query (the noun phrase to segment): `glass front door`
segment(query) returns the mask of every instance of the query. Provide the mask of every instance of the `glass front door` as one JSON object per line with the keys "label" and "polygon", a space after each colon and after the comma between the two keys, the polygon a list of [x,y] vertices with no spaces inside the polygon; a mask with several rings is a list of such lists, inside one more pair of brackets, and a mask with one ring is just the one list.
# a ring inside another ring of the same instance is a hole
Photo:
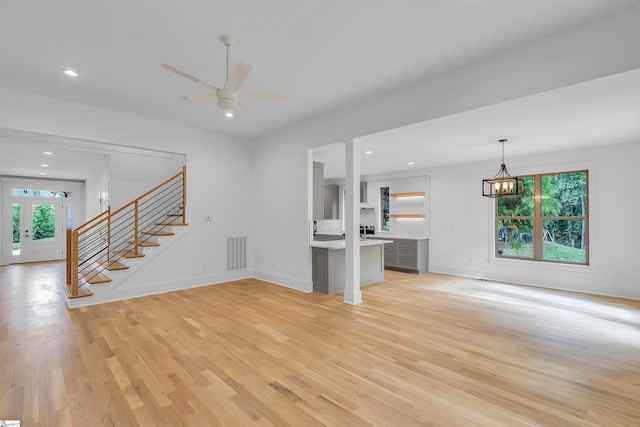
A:
{"label": "glass front door", "polygon": [[64,236],[62,223],[63,213],[63,204],[61,200],[40,200],[35,201],[25,200],[13,203],[13,257],[16,262],[31,262],[55,260],[63,259]]}

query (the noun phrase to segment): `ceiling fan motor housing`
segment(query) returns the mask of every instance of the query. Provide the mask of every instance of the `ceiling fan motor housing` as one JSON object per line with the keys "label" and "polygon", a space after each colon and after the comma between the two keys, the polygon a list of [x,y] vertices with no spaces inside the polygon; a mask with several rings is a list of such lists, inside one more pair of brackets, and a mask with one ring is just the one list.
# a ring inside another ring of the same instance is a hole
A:
{"label": "ceiling fan motor housing", "polygon": [[231,89],[225,88],[221,88],[216,91],[217,99],[217,105],[221,108],[226,110],[233,109],[237,107],[237,102],[238,98],[237,91]]}

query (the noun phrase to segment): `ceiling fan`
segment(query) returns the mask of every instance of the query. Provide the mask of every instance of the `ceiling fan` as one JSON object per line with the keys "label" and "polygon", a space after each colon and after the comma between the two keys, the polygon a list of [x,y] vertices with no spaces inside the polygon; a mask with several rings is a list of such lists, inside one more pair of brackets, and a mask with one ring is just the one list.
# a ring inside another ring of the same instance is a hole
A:
{"label": "ceiling fan", "polygon": [[184,100],[195,100],[216,97],[218,106],[227,112],[227,117],[233,117],[233,110],[244,112],[248,111],[248,107],[238,97],[250,97],[276,99],[286,99],[287,95],[257,92],[238,92],[239,88],[251,70],[253,66],[242,61],[237,64],[229,75],[229,49],[234,40],[232,36],[228,35],[221,35],[220,40],[226,47],[226,81],[221,88],[198,77],[167,63],[163,63],[162,67],[172,72],[195,82],[213,91],[213,92],[184,96]]}

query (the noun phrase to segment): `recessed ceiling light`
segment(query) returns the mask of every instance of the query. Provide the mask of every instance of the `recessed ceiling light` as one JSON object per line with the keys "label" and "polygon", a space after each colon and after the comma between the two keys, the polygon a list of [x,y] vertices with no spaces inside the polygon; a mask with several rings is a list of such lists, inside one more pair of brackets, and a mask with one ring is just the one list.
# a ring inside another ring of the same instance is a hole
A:
{"label": "recessed ceiling light", "polygon": [[41,164],[41,167],[49,167],[49,165],[47,164]]}
{"label": "recessed ceiling light", "polygon": [[408,162],[408,165],[412,166],[413,164],[414,166],[414,162]]}
{"label": "recessed ceiling light", "polygon": [[53,153],[48,151],[44,151],[46,152],[43,152],[43,154],[48,155],[53,155]]}
{"label": "recessed ceiling light", "polygon": [[46,173],[42,172],[41,171],[40,175],[43,176],[48,175]]}
{"label": "recessed ceiling light", "polygon": [[233,112],[231,111],[226,111],[225,113],[225,117],[228,118],[233,118],[234,116]]}
{"label": "recessed ceiling light", "polygon": [[366,153],[364,154],[372,154],[372,151],[368,150],[364,152]]}
{"label": "recessed ceiling light", "polygon": [[70,77],[77,77],[78,75],[79,74],[75,71],[70,69],[62,69],[62,72],[66,75]]}

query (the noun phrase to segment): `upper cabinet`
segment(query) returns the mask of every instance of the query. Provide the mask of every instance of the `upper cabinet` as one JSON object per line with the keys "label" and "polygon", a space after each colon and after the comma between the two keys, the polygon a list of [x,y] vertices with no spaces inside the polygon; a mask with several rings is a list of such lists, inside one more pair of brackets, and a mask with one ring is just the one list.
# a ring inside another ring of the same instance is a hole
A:
{"label": "upper cabinet", "polygon": [[313,221],[324,220],[324,172],[323,174],[324,164],[322,163],[313,161]]}
{"label": "upper cabinet", "polygon": [[339,189],[339,185],[335,184],[331,184],[327,185],[324,185],[324,219],[339,219],[340,204]]}

